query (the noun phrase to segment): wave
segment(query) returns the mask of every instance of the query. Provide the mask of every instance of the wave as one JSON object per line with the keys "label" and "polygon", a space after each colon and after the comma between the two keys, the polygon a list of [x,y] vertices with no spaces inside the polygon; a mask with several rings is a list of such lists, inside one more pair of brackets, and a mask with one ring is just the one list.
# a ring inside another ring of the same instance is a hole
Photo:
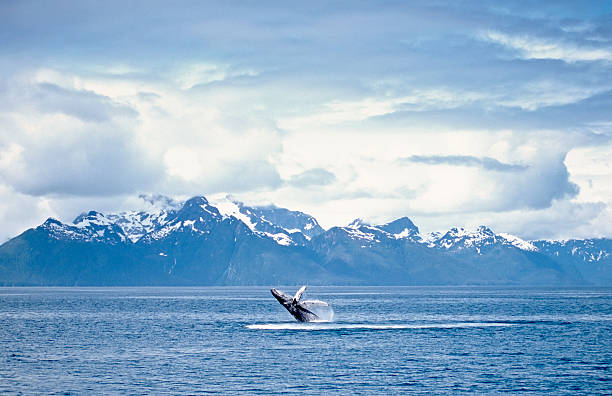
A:
{"label": "wave", "polygon": [[389,324],[349,323],[310,322],[311,323],[282,323],[254,324],[246,325],[247,328],[255,330],[288,330],[309,331],[332,330],[381,330],[404,329],[443,329],[466,328],[491,327],[507,327],[516,325],[511,323],[479,322],[453,323],[423,324]]}

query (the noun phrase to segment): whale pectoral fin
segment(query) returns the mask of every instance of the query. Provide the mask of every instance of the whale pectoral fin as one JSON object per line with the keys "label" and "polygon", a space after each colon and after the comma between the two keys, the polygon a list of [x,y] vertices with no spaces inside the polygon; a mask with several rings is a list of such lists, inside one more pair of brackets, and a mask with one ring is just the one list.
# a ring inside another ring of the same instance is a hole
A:
{"label": "whale pectoral fin", "polygon": [[319,319],[318,315],[317,315],[302,304],[300,304],[299,306],[298,304],[298,309],[300,318],[298,320],[305,322],[307,322]]}
{"label": "whale pectoral fin", "polygon": [[294,299],[294,302],[298,303],[300,299],[305,290],[306,290],[307,286],[305,285],[304,285],[297,291],[293,299]]}

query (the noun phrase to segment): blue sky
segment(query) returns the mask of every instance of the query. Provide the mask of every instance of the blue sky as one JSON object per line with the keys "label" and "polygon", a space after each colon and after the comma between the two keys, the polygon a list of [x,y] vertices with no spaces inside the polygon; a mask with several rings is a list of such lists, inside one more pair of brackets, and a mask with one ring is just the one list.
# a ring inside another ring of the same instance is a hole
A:
{"label": "blue sky", "polygon": [[105,211],[139,208],[146,204],[138,195],[161,193],[176,197],[229,194],[253,204],[271,203],[312,213],[324,226],[345,225],[357,216],[376,224],[407,215],[425,231],[486,224],[499,232],[510,232],[527,239],[612,236],[612,32],[612,2],[537,1],[497,2],[398,1],[364,2],[311,2],[286,6],[257,2],[179,2],[173,6],[160,2],[77,2],[5,1],[0,4],[0,180],[0,239],[5,240],[51,216],[67,221],[89,208]]}

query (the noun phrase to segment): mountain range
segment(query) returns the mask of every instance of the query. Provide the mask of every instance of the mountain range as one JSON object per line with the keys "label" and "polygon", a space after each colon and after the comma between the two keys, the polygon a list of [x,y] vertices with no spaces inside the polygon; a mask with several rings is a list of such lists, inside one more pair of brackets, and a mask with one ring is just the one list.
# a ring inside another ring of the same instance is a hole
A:
{"label": "mountain range", "polygon": [[526,241],[510,234],[496,233],[484,225],[472,230],[453,228],[445,233],[422,234],[410,218],[404,217],[385,224],[369,225],[358,219],[347,226],[323,229],[314,217],[304,213],[274,206],[254,207],[227,199],[211,202],[202,195],[178,203],[165,197],[156,198],[165,204],[152,211],[132,211],[105,214],[94,211],[81,214],[71,223],[64,223],[51,218],[0,246],[0,285],[77,286],[188,285],[283,285],[308,284],[397,285],[612,285],[612,238],[557,241]]}

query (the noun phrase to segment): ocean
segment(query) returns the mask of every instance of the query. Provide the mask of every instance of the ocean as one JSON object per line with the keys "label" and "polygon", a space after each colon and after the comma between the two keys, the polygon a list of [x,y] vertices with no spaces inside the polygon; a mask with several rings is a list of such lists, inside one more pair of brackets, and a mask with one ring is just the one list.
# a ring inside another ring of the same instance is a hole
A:
{"label": "ocean", "polygon": [[[0,392],[34,394],[411,394],[503,393],[612,394],[612,288],[429,287],[312,287],[303,296],[328,302],[334,310],[333,321],[317,323],[297,323],[264,287],[138,288],[0,288]],[[276,287],[292,295],[298,287]]]}

